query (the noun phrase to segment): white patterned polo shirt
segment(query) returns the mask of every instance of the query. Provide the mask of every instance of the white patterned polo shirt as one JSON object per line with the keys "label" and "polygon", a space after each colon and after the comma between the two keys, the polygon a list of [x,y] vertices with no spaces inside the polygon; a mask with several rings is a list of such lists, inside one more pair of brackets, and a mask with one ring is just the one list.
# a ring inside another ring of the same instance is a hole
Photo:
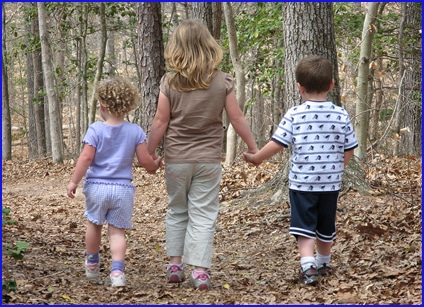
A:
{"label": "white patterned polo shirt", "polygon": [[294,190],[314,192],[319,192],[338,191],[341,189],[342,177],[344,170],[344,152],[356,148],[358,145],[354,131],[348,114],[344,108],[337,106],[331,102],[306,101],[300,105],[293,107],[285,114],[272,138],[272,140],[288,147],[293,143],[293,152],[289,176],[289,188]]}

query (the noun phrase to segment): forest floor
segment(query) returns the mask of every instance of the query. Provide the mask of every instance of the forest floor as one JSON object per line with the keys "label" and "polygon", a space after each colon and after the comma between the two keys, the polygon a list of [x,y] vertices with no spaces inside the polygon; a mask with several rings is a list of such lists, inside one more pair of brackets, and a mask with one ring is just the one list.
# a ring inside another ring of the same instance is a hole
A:
{"label": "forest floor", "polygon": [[[366,196],[351,189],[340,198],[337,221],[337,239],[333,247],[332,262],[334,274],[320,281],[315,288],[298,283],[299,258],[295,240],[289,233],[289,204],[284,195],[279,201],[272,201],[272,190],[265,193],[246,193],[273,177],[279,167],[276,162],[268,162],[257,168],[238,160],[231,168],[224,169],[220,195],[221,205],[215,237],[213,260],[211,271],[213,287],[210,291],[203,292],[190,288],[187,281],[180,285],[166,284],[165,217],[167,201],[163,169],[156,175],[149,175],[141,167],[134,170],[134,183],[137,187],[132,229],[127,232],[127,251],[126,266],[127,288],[111,288],[109,279],[110,255],[105,226],[101,246],[101,278],[96,281],[87,281],[83,265],[85,224],[84,213],[84,198],[79,187],[76,198],[72,200],[66,196],[66,185],[72,173],[75,161],[69,159],[63,164],[54,164],[49,160],[29,161],[17,158],[2,164],[2,196],[3,208],[10,208],[9,220],[15,221],[2,227],[2,245],[23,241],[30,244],[23,259],[17,260],[2,253],[2,283],[10,286],[16,280],[16,291],[3,291],[2,304],[135,304],[343,304],[422,304],[422,208],[421,204],[422,176],[421,160],[412,157],[387,159],[379,156],[366,171],[367,179],[373,188]],[[186,265],[186,276],[192,270]]]}

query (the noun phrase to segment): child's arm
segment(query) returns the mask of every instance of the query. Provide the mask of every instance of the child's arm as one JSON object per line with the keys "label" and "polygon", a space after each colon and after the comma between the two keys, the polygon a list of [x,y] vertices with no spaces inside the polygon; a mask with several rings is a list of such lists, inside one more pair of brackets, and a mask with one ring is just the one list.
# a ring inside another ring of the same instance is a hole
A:
{"label": "child's arm", "polygon": [[250,162],[257,166],[261,164],[263,161],[268,159],[284,149],[284,146],[280,144],[277,142],[271,140],[260,150],[256,153],[255,154],[249,153],[243,153],[244,157],[247,162]]}
{"label": "child's arm", "polygon": [[80,155],[77,162],[75,169],[70,181],[67,186],[67,194],[69,198],[74,198],[78,184],[86,173],[86,172],[95,156],[96,148],[90,145],[85,144],[83,150]]}
{"label": "child's arm", "polygon": [[155,156],[154,152],[164,135],[168,127],[170,119],[170,106],[169,99],[161,92],[160,92],[158,101],[158,105],[157,109],[151,128],[148,138],[147,146],[147,150],[150,155]]}
{"label": "child's arm", "polygon": [[345,152],[344,153],[344,166],[346,167],[348,164],[354,153],[354,149],[350,149],[352,150],[349,150]]}
{"label": "child's arm", "polygon": [[248,147],[248,152],[253,153],[258,151],[253,135],[247,122],[243,114],[243,113],[238,105],[236,97],[234,91],[227,95],[225,107],[227,113],[231,123],[235,130],[241,137]]}
{"label": "child's arm", "polygon": [[161,166],[162,157],[158,157],[154,160],[147,150],[147,145],[144,141],[143,143],[137,145],[136,149],[136,153],[137,159],[140,165],[145,168],[147,172],[151,174],[155,174],[157,169]]}

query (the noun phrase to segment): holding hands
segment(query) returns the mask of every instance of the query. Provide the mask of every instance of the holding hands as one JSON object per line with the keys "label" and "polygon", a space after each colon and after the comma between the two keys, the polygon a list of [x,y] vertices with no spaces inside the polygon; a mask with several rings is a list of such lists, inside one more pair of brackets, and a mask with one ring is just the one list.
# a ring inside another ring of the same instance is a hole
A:
{"label": "holding hands", "polygon": [[259,166],[262,162],[263,161],[259,161],[258,162],[256,153],[248,152],[243,152],[244,160],[249,163],[251,163],[256,166]]}
{"label": "holding hands", "polygon": [[283,145],[273,140],[270,140],[261,150],[253,152],[249,151],[243,153],[244,159],[247,162],[249,162],[255,165],[255,166],[259,166],[263,161],[268,159],[284,149]]}
{"label": "holding hands", "polygon": [[154,155],[151,155],[152,158],[156,167],[157,168],[147,169],[146,168],[147,173],[152,174],[156,174],[157,169],[161,168],[162,166],[162,158],[158,156]]}

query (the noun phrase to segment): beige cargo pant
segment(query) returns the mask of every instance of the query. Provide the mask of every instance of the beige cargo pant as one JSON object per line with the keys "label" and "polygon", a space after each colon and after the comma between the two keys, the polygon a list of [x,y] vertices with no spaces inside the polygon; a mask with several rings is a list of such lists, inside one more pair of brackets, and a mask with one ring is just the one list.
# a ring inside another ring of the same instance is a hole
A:
{"label": "beige cargo pant", "polygon": [[166,216],[166,248],[168,256],[184,256],[184,262],[191,265],[206,268],[210,268],[212,260],[212,256],[215,227],[219,209],[219,186],[222,174],[222,168],[220,163],[206,163],[178,164],[165,164],[166,185],[168,194],[168,210]]}

